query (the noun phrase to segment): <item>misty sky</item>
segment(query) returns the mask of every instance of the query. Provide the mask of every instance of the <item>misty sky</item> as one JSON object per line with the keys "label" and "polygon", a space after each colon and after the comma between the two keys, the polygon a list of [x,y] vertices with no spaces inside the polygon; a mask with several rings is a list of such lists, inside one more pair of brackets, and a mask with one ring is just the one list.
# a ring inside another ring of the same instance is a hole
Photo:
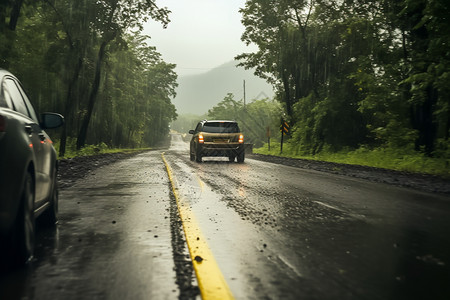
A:
{"label": "misty sky", "polygon": [[245,0],[158,0],[157,4],[161,7],[168,7],[172,12],[170,16],[171,21],[167,29],[163,29],[161,24],[151,21],[146,24],[144,33],[151,36],[150,45],[155,46],[166,62],[177,64],[176,72],[180,75],[186,75],[203,73],[232,60],[238,54],[255,51],[255,46],[249,48],[240,39],[244,29],[240,21],[242,16],[237,10],[245,5]]}

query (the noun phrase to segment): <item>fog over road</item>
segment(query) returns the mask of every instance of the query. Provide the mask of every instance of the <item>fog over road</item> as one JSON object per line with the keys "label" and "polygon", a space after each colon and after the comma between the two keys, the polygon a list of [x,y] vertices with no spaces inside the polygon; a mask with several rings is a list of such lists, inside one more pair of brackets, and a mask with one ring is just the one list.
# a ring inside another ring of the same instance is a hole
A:
{"label": "fog over road", "polygon": [[[179,135],[173,135],[171,149],[165,151],[164,156],[172,172],[175,189],[185,206],[195,218],[197,226],[202,233],[232,294],[237,299],[450,299],[450,197],[436,194],[429,194],[352,178],[268,163],[247,158],[244,164],[229,163],[227,158],[204,158],[203,164],[189,161],[188,146]],[[158,299],[199,298],[196,277],[191,265],[173,193],[160,151],[151,151],[98,169],[60,194],[60,222],[56,231],[38,229],[38,246],[34,261],[25,269],[4,271],[0,278],[0,299]]]}

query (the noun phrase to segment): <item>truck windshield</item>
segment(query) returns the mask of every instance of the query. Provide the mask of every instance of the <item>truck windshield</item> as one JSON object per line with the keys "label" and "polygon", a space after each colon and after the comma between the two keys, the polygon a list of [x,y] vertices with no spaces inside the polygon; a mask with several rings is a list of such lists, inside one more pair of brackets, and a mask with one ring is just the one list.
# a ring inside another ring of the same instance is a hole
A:
{"label": "truck windshield", "polygon": [[209,122],[204,124],[202,132],[213,133],[239,133],[240,131],[238,126],[237,123],[231,122]]}

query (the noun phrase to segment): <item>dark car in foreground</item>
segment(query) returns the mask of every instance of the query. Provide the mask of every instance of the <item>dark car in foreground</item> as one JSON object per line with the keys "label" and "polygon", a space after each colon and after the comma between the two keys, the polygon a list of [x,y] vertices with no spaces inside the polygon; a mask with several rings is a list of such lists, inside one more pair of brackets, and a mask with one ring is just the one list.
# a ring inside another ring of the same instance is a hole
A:
{"label": "dark car in foreground", "polygon": [[35,219],[39,216],[43,222],[52,225],[56,224],[57,220],[58,197],[57,176],[57,156],[51,139],[44,130],[61,126],[64,120],[61,115],[53,113],[43,113],[39,118],[18,79],[7,71],[0,69],[0,252],[2,258],[19,263],[26,262],[33,254],[34,249]]}
{"label": "dark car in foreground", "polygon": [[203,157],[212,156],[221,156],[228,157],[230,162],[233,162],[236,158],[238,163],[243,163],[245,158],[244,135],[242,134],[236,121],[220,120],[203,120],[197,124],[195,130],[190,130],[189,133],[193,135],[190,144],[190,157],[191,161],[201,162]]}

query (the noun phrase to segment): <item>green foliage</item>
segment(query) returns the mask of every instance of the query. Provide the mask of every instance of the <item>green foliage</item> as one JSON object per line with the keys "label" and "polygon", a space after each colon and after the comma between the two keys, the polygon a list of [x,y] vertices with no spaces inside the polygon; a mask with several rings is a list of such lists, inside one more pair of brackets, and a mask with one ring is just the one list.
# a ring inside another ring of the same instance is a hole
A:
{"label": "green foliage", "polygon": [[234,120],[238,122],[241,130],[244,134],[246,143],[252,143],[257,147],[261,146],[267,139],[268,130],[273,135],[277,136],[279,131],[280,119],[282,113],[281,106],[277,102],[266,99],[252,101],[244,106],[243,101],[236,101],[233,94],[229,93],[221,102],[208,111],[207,119],[214,120]]}
{"label": "green foliage", "polygon": [[[74,138],[69,138],[67,144],[67,149],[66,153],[64,157],[69,158],[79,156],[86,156],[93,155],[101,153],[105,153],[111,151],[112,151],[105,143],[101,143],[96,145],[88,145],[85,147],[79,150],[76,149],[76,139]],[[60,145],[60,141],[58,139],[54,144],[55,149],[59,150]]]}
{"label": "green foliage", "polygon": [[98,111],[93,117],[94,127],[98,128],[97,136],[92,136],[90,140],[92,144],[103,140],[110,145],[120,147],[124,145],[136,147],[155,145],[159,143],[167,137],[169,130],[169,123],[177,117],[174,106],[169,99],[175,95],[176,79],[177,77],[173,70],[175,66],[164,62],[154,47],[149,47],[145,42],[146,36],[127,36],[126,40],[128,47],[119,49],[110,58],[111,64],[108,68],[108,79],[99,95],[100,106],[107,109]]}
{"label": "green foliage", "polygon": [[177,117],[177,119],[172,122],[171,125],[171,129],[175,131],[183,134],[187,134],[191,129],[195,129],[196,126],[199,121],[207,118],[207,116],[206,115],[202,116],[191,114],[185,114]]}
{"label": "green foliage", "polygon": [[[174,71],[175,65],[164,62],[155,48],[145,44],[148,37],[140,34],[143,24],[150,17],[166,26],[169,21],[168,15],[170,11],[165,8],[159,8],[153,1],[141,0],[124,3],[120,0],[96,1],[92,0],[80,1],[31,1],[23,0],[16,28],[12,29],[9,23],[13,12],[13,1],[0,4],[0,67],[7,68],[21,79],[32,101],[40,111],[53,111],[62,113],[67,123],[61,132],[60,153],[63,157],[66,149],[70,149],[73,138],[77,137],[78,148],[86,143],[94,145],[106,144],[110,147],[139,147],[156,145],[168,136],[170,122],[178,116],[170,99],[175,95],[177,76]],[[53,134],[54,138],[58,140],[58,134]]]}
{"label": "green foliage", "polygon": [[[76,148],[76,138],[69,138],[67,145],[67,150],[65,154],[64,158],[71,158],[81,156],[89,156],[96,155],[104,153],[130,152],[148,150],[152,148],[112,148],[105,144],[106,143],[102,143],[95,145],[87,145],[78,151]],[[58,151],[61,143],[57,140],[54,144],[55,149]]]}
{"label": "green foliage", "polygon": [[[406,149],[400,148],[396,149],[390,148],[379,148],[371,150],[365,147],[361,147],[355,150],[344,149],[338,152],[332,151],[325,146],[323,151],[315,155],[299,155],[296,150],[296,145],[289,142],[283,145],[283,152],[281,156],[288,157],[349,164],[367,166],[416,173],[422,173],[436,175],[446,178],[450,178],[450,153],[447,153],[445,157],[439,158],[431,158],[423,154],[417,152],[413,149]],[[269,155],[280,156],[280,143],[271,143],[270,152],[267,144],[260,148],[254,149],[254,153]]]}
{"label": "green foliage", "polygon": [[327,149],[336,152],[346,149],[357,149],[362,145],[369,145],[374,148],[403,149],[414,149],[422,155],[443,157],[448,146],[450,131],[450,54],[448,47],[450,40],[450,2],[443,0],[402,0],[393,2],[376,0],[330,1],[281,1],[249,0],[241,11],[245,28],[242,41],[258,45],[258,52],[239,55],[240,64],[248,68],[256,68],[255,74],[268,80],[277,89],[277,99],[286,107],[286,111],[294,125],[291,143],[296,154],[314,155]]}

